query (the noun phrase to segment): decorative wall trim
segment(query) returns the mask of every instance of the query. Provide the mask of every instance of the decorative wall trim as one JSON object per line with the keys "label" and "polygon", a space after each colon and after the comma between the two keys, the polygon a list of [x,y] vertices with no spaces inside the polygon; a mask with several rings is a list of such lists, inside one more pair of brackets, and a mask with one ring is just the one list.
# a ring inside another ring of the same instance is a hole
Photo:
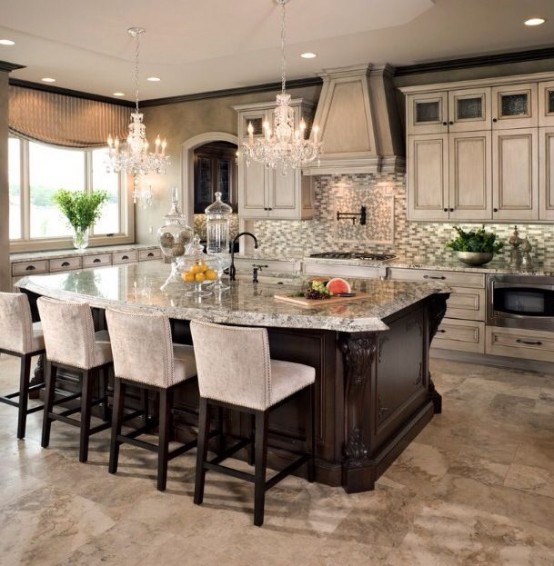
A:
{"label": "decorative wall trim", "polygon": [[8,62],[2,61],[0,61],[0,71],[9,72],[20,69],[25,68],[25,66],[21,65],[13,64]]}

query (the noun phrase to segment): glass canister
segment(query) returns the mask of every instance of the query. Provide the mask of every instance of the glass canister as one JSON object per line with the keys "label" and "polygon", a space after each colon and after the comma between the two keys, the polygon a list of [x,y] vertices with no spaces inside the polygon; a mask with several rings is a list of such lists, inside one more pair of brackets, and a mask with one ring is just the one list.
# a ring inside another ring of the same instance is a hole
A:
{"label": "glass canister", "polygon": [[216,201],[205,209],[206,221],[207,243],[207,253],[218,258],[217,272],[218,276],[217,280],[214,284],[214,290],[224,291],[230,287],[222,282],[222,276],[225,269],[231,265],[231,258],[229,250],[229,230],[232,207],[221,201],[222,192],[215,192]]}
{"label": "glass canister", "polygon": [[164,257],[171,259],[172,265],[172,269],[170,279],[180,280],[180,274],[176,266],[176,260],[185,254],[186,248],[193,240],[194,233],[192,228],[186,224],[186,220],[180,209],[177,194],[177,187],[172,188],[172,203],[170,211],[164,216],[165,220],[165,224],[158,229],[157,234],[158,242]]}

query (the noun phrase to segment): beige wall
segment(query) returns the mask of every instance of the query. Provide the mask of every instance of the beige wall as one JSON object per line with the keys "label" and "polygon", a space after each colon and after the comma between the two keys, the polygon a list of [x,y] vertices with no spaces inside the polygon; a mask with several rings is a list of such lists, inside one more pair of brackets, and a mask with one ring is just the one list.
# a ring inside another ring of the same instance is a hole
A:
{"label": "beige wall", "polygon": [[8,149],[8,72],[0,72],[0,291],[9,291],[11,286],[10,274],[9,251],[9,224],[8,161],[7,153]]}
{"label": "beige wall", "polygon": [[[154,201],[152,207],[146,209],[136,208],[136,239],[138,243],[156,243],[156,231],[164,222],[163,216],[169,211],[171,196],[171,189],[174,185],[182,189],[183,195],[192,190],[182,179],[182,147],[190,138],[209,132],[220,132],[237,136],[238,121],[236,112],[232,107],[236,105],[270,101],[275,101],[277,91],[215,98],[144,108],[144,120],[148,138],[151,142],[158,133],[167,139],[171,163],[165,175],[152,175],[146,178],[145,182],[151,185],[154,195]],[[292,98],[300,98],[315,105],[319,96],[320,86],[289,90]]]}

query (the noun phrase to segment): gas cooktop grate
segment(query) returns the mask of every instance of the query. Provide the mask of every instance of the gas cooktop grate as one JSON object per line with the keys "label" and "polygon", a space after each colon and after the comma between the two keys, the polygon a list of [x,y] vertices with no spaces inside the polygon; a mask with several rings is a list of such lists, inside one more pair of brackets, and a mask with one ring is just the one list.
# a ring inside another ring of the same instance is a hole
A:
{"label": "gas cooktop grate", "polygon": [[310,257],[314,258],[331,259],[359,259],[375,261],[387,261],[395,258],[397,256],[393,254],[384,254],[368,252],[345,252],[333,251],[331,252],[324,252],[311,254]]}

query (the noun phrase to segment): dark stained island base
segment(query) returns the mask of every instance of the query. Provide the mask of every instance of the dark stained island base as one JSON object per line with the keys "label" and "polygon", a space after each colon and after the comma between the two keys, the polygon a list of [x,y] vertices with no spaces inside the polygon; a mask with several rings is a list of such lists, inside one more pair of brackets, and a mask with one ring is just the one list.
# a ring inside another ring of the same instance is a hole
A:
{"label": "dark stained island base", "polygon": [[[311,365],[316,368],[316,430],[317,434],[316,481],[333,486],[343,486],[348,493],[372,490],[376,481],[441,408],[441,397],[434,387],[429,374],[429,345],[445,313],[448,292],[428,283],[381,280],[356,280],[353,290],[369,294],[367,299],[346,303],[319,306],[309,309],[275,300],[273,295],[298,292],[299,287],[234,281],[230,291],[202,298],[186,296],[187,285],[179,281],[166,281],[171,267],[158,261],[56,274],[25,277],[17,285],[33,299],[41,295],[68,300],[86,300],[94,307],[99,327],[104,324],[103,310],[108,307],[164,312],[171,318],[175,341],[190,343],[189,320],[200,319],[220,323],[267,327],[269,334],[272,357]],[[270,420],[270,429],[291,438],[304,436],[307,429],[308,396],[298,396],[294,401],[275,409]],[[185,384],[177,399],[175,415],[175,433],[177,437],[190,435],[189,408],[194,410],[198,397],[197,384]],[[250,423],[230,413],[225,419],[226,432],[234,434],[246,433]],[[278,461],[280,452],[275,451],[273,458]],[[303,448],[302,441],[297,440],[299,450]]]}

